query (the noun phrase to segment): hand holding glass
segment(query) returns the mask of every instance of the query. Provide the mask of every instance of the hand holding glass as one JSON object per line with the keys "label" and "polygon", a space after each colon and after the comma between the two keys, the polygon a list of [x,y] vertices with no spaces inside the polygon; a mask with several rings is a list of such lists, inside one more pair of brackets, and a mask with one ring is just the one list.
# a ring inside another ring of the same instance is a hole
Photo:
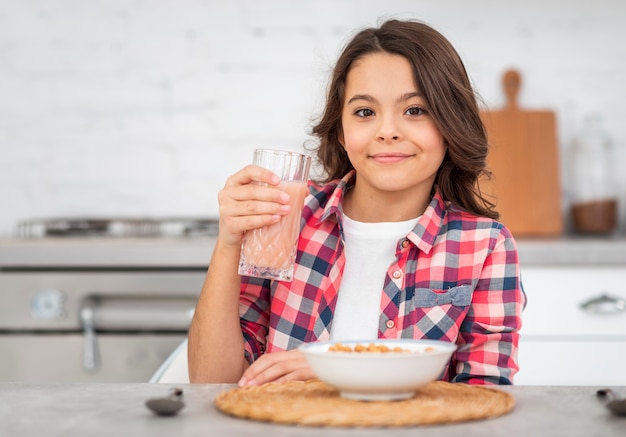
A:
{"label": "hand holding glass", "polygon": [[276,223],[265,227],[245,231],[243,239],[238,274],[275,280],[292,281],[302,211],[305,197],[308,192],[307,183],[311,159],[309,156],[286,151],[263,149],[257,149],[254,153],[253,164],[266,168],[277,174],[282,179],[277,188],[289,194],[290,211]]}

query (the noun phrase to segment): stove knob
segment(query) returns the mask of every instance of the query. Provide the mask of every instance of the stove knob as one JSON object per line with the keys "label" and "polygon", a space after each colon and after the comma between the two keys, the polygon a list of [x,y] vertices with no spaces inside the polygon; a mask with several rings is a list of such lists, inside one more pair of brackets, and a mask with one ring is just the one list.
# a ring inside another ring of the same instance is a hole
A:
{"label": "stove knob", "polygon": [[31,300],[31,314],[33,318],[43,320],[62,319],[66,314],[64,306],[65,302],[65,296],[63,292],[55,289],[48,289],[37,292]]}

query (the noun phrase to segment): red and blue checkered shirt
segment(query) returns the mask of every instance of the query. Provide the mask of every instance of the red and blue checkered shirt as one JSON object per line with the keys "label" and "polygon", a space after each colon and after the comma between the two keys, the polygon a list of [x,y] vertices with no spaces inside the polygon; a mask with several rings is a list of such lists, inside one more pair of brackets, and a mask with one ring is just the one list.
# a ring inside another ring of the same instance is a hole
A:
{"label": "red and blue checkered shirt", "polygon": [[[458,347],[444,373],[442,380],[480,384],[511,384],[518,369],[517,354],[522,311],[526,300],[521,283],[516,244],[508,229],[497,221],[471,214],[442,199],[437,191],[414,229],[397,243],[395,260],[390,260],[382,292],[378,334],[379,338],[435,339],[455,343]],[[309,183],[310,195],[306,198],[303,212],[293,282],[272,281],[244,276],[241,281],[240,318],[247,359],[252,363],[261,353],[294,349],[303,343],[329,340],[335,306],[345,264],[345,255],[342,239],[342,199],[348,187],[354,183],[354,171],[343,178],[321,186]]]}

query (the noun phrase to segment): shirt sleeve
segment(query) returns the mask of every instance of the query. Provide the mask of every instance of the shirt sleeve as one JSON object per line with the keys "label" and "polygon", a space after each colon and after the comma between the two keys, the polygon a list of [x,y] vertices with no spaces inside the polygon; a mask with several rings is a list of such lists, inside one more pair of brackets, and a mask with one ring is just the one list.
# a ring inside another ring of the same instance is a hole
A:
{"label": "shirt sleeve", "polygon": [[240,292],[239,314],[242,333],[244,340],[244,354],[249,363],[253,362],[265,351],[269,322],[269,313],[270,281],[246,276],[242,276]]}
{"label": "shirt sleeve", "polygon": [[513,383],[513,378],[519,369],[517,357],[521,324],[521,314],[526,301],[520,278],[520,271],[516,243],[507,228],[501,227],[495,238],[495,244],[483,263],[473,295],[470,309],[466,318],[462,324],[458,341],[459,347],[456,354],[456,374],[451,381],[487,385],[494,384],[505,385]]}

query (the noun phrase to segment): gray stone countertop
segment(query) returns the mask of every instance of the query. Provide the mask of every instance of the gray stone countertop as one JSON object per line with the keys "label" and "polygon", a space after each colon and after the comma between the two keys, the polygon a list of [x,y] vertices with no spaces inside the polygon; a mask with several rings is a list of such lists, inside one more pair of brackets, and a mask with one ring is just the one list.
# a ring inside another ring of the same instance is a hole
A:
{"label": "gray stone countertop", "polygon": [[[144,407],[145,399],[167,395],[172,386],[168,384],[128,383],[104,384],[44,384],[0,383],[0,435],[25,437],[58,436],[154,436],[158,437],[215,436],[249,437],[253,435],[286,436],[416,436],[424,437],[451,436],[504,436],[508,437],[577,436],[623,436],[626,429],[626,417],[613,416],[595,395],[597,387],[535,386],[497,387],[515,396],[516,406],[510,413],[493,419],[455,424],[386,429],[320,428],[263,423],[226,416],[215,409],[212,402],[217,394],[233,386],[224,384],[183,384],[185,407],[176,417],[156,417]],[[626,387],[616,387],[617,394],[626,395]]]}
{"label": "gray stone countertop", "polygon": [[[0,269],[30,266],[60,267],[103,266],[180,267],[204,269],[208,266],[215,243],[215,237],[202,238],[140,239],[81,239],[60,241],[51,239],[11,240],[0,240]],[[593,264],[626,267],[626,237],[585,237],[565,236],[557,238],[516,238],[521,264],[544,265],[586,265]]]}
{"label": "gray stone countertop", "polygon": [[550,239],[516,238],[521,265],[537,265],[541,266],[562,265],[581,265],[620,266],[626,268],[626,238],[572,237],[563,237]]}

